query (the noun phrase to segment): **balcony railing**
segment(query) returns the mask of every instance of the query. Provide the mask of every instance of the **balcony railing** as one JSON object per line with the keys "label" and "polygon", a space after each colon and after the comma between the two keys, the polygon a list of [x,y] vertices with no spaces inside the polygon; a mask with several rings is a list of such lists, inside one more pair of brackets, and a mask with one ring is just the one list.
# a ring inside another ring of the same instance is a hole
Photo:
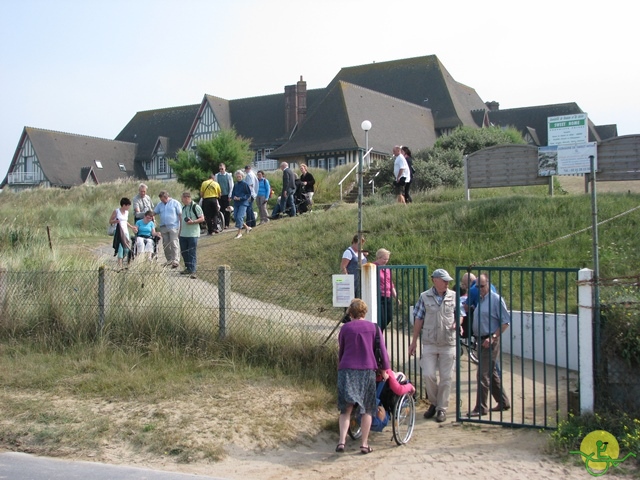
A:
{"label": "balcony railing", "polygon": [[8,174],[8,184],[38,184],[44,180],[43,176],[41,172],[14,172]]}

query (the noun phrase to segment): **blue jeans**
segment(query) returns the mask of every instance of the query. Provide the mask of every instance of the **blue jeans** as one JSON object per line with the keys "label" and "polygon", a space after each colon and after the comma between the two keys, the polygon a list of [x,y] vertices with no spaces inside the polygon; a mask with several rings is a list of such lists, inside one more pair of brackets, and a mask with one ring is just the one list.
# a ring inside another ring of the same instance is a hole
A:
{"label": "blue jeans", "polygon": [[243,202],[239,202],[235,201],[234,204],[234,212],[235,224],[237,229],[242,229],[244,225],[244,219],[248,205],[247,203]]}
{"label": "blue jeans", "polygon": [[296,210],[294,197],[295,189],[288,189],[286,200],[283,195],[281,198],[281,212],[286,213],[292,217],[296,217]]}
{"label": "blue jeans", "polygon": [[180,248],[184,263],[187,270],[191,273],[195,273],[197,260],[196,254],[197,250],[198,237],[184,237],[180,236],[179,239]]}

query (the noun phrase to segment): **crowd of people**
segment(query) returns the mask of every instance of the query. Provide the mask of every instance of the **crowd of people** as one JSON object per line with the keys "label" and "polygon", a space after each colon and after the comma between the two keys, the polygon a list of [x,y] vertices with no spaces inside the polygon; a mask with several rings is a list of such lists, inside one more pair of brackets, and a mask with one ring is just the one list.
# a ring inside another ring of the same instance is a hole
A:
{"label": "crowd of people", "polygon": [[[259,224],[265,224],[284,215],[296,216],[297,211],[306,212],[313,199],[315,180],[305,164],[300,165],[300,178],[284,161],[280,166],[283,176],[283,188],[271,216],[268,211],[268,202],[273,195],[273,189],[263,170],[254,173],[252,166],[248,165],[232,174],[227,172],[225,163],[219,164],[217,173],[213,173],[201,183],[198,202],[193,200],[189,191],[182,192],[181,202],[172,198],[166,190],[158,194],[159,202],[155,205],[148,193],[148,186],[142,183],[132,201],[123,196],[118,207],[113,211],[109,220],[109,233],[114,235],[113,246],[118,270],[126,269],[124,262],[135,254],[144,254],[144,258],[151,259],[161,241],[167,267],[179,269],[181,256],[184,264],[183,274],[196,278],[197,246],[202,227],[209,236],[223,232],[217,219],[222,211],[225,229],[229,228],[233,216],[237,239],[250,232],[259,219]],[[296,199],[301,194],[304,198],[306,206],[302,209]],[[133,223],[129,223],[129,213],[133,214]],[[156,224],[157,214],[160,219]]]}
{"label": "crowd of people", "polygon": [[[502,375],[498,363],[501,336],[509,327],[510,316],[504,300],[489,281],[489,274],[483,273],[476,278],[472,273],[465,274],[460,280],[461,299],[449,286],[453,279],[445,269],[437,268],[431,274],[432,287],[421,293],[412,311],[414,322],[408,351],[410,356],[420,354],[420,362],[429,405],[423,416],[441,423],[446,421],[457,353],[456,344],[459,335],[464,338],[474,335],[478,338],[477,353],[479,360],[475,407],[467,413],[467,417],[478,417],[511,409],[510,401],[502,387]],[[368,444],[368,436],[372,423],[384,422],[384,414],[375,403],[375,375],[389,368],[387,354],[384,348],[384,330],[391,322],[394,302],[399,301],[391,270],[387,268],[377,268],[379,296],[377,317],[373,321],[357,322],[353,320],[363,320],[367,312],[367,305],[359,298],[354,299],[348,308],[339,337],[338,398],[340,437],[335,452],[344,452],[349,418],[353,409],[358,408],[361,415],[362,440],[361,453],[368,453],[372,451]],[[343,253],[340,267],[341,273],[353,275],[356,296],[361,295],[358,288],[361,266],[367,263],[364,237],[355,234],[350,245]],[[375,363],[373,342],[377,331],[384,357],[383,365]],[[383,248],[377,250],[375,264],[379,267],[385,267],[389,263],[390,252]],[[489,408],[488,401],[489,392],[494,400],[494,408]],[[456,322],[456,310],[461,323]]]}

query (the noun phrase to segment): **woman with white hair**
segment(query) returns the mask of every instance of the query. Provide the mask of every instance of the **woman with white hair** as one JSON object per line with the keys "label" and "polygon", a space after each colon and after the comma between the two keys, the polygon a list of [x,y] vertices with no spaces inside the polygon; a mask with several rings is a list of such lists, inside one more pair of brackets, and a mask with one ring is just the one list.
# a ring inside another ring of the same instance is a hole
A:
{"label": "woman with white hair", "polygon": [[251,190],[248,184],[243,181],[245,176],[244,172],[242,170],[238,170],[234,173],[236,180],[231,195],[233,201],[234,215],[237,232],[236,239],[241,238],[243,228],[248,233],[253,229],[244,222],[246,213],[251,197]]}

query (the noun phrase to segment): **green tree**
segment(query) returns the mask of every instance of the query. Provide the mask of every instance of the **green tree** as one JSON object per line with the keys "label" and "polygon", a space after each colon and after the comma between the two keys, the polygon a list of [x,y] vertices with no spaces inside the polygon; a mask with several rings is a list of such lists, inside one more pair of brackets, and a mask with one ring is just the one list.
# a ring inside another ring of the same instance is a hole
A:
{"label": "green tree", "polygon": [[195,152],[191,151],[179,150],[175,159],[169,160],[169,164],[180,182],[190,189],[198,190],[202,182],[213,173],[218,171],[219,163],[225,163],[228,172],[232,172],[250,162],[254,155],[250,148],[251,140],[239,136],[234,129],[219,131],[213,139],[197,143]]}

